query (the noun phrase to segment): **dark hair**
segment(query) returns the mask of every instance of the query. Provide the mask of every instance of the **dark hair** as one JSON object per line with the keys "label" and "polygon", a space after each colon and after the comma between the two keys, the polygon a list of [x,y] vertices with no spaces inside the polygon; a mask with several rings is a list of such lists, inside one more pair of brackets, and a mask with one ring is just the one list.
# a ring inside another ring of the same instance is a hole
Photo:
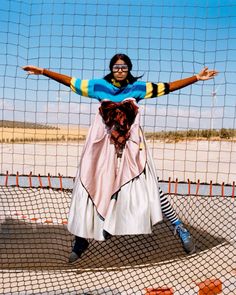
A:
{"label": "dark hair", "polygon": [[112,70],[114,64],[119,60],[123,60],[128,67],[128,73],[127,77],[128,83],[133,83],[143,76],[134,77],[131,73],[132,68],[132,64],[131,60],[126,54],[118,53],[111,58],[109,66],[110,72],[110,73],[105,76],[104,79],[110,83],[111,83],[112,79],[114,79],[113,73]]}

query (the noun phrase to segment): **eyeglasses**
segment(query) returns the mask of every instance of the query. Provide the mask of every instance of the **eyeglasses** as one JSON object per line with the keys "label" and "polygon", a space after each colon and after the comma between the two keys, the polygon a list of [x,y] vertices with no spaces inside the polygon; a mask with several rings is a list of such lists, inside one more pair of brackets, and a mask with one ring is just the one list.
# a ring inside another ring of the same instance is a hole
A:
{"label": "eyeglasses", "polygon": [[112,69],[112,73],[113,71],[114,73],[119,71],[120,70],[123,72],[128,72],[128,66],[124,64],[117,64],[113,65]]}

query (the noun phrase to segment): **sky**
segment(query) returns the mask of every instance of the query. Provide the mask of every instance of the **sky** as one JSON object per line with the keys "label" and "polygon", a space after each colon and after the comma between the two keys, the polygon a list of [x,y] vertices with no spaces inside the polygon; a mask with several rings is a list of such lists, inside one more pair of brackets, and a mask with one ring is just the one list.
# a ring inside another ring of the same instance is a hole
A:
{"label": "sky", "polygon": [[191,86],[162,97],[142,101],[139,106],[143,114],[142,124],[147,131],[223,128],[236,128],[236,101],[235,97],[236,49],[236,2],[232,0],[122,0],[113,1],[102,0],[2,0],[0,9],[0,119],[32,122],[51,125],[79,125],[88,126],[97,110],[98,105],[97,101],[79,96],[71,92],[69,88],[41,76],[29,76],[20,68],[24,65],[32,64],[84,79],[101,78],[108,72],[110,58],[119,51],[127,54],[133,62],[133,75],[143,75],[141,80],[155,82],[169,82],[196,74],[205,66],[216,69],[220,72],[214,80],[199,82]]}

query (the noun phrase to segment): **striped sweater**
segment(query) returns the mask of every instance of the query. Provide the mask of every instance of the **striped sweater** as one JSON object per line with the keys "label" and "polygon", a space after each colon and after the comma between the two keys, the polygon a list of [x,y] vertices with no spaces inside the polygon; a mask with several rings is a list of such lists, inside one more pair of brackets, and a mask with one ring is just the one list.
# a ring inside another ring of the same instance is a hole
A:
{"label": "striped sweater", "polygon": [[72,78],[70,88],[76,93],[83,96],[93,98],[101,101],[106,99],[115,102],[120,102],[127,98],[135,98],[137,102],[143,99],[156,97],[170,93],[169,92],[169,83],[157,83],[157,84],[149,82],[137,81],[132,84],[128,84],[124,86],[118,87],[118,86],[108,82],[104,79],[98,79],[84,80]]}

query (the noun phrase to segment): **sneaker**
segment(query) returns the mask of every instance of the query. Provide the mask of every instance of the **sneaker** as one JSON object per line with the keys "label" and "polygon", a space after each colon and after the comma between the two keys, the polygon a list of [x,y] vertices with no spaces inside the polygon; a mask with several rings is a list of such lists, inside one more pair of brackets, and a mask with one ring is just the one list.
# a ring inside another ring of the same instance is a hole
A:
{"label": "sneaker", "polygon": [[176,225],[174,230],[174,234],[176,234],[176,232],[181,240],[182,245],[184,249],[187,254],[193,254],[195,251],[195,244],[193,239],[191,235],[190,236],[190,232],[186,229],[182,223]]}
{"label": "sneaker", "polygon": [[81,257],[82,253],[80,254],[78,254],[72,251],[69,257],[69,263],[74,263]]}
{"label": "sneaker", "polygon": [[74,245],[73,246],[72,251],[69,257],[69,263],[73,263],[76,262],[87,249],[89,245],[89,243],[86,239],[79,237],[75,237]]}

